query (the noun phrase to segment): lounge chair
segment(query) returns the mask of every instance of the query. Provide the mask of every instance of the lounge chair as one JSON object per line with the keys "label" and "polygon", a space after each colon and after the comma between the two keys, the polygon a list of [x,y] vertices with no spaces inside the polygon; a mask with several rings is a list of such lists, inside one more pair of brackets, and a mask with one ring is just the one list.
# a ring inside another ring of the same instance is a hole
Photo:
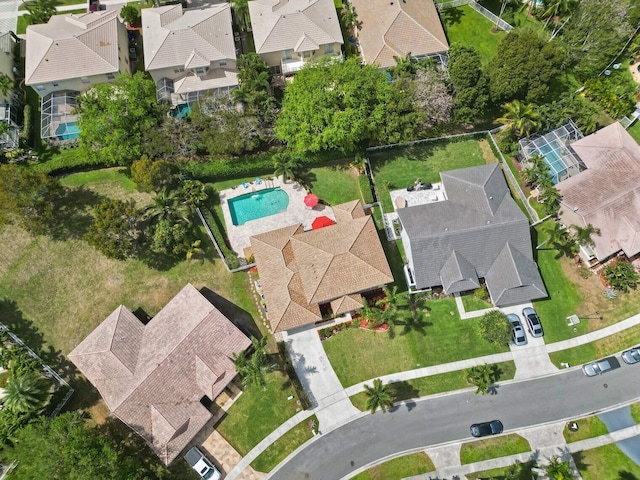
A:
{"label": "lounge chair", "polygon": [[245,189],[249,187],[249,184],[245,182],[242,182],[242,185]]}
{"label": "lounge chair", "polygon": [[255,180],[255,183],[259,185],[260,184],[262,183],[261,179],[257,177]]}

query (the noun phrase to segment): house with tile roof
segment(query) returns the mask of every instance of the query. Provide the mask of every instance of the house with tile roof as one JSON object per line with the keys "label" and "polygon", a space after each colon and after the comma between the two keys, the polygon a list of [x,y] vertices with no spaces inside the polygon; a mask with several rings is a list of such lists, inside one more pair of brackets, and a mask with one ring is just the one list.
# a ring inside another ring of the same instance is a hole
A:
{"label": "house with tile roof", "polygon": [[29,25],[26,31],[25,84],[32,87],[41,98],[42,123],[41,138],[46,139],[68,140],[78,133],[75,124],[76,117],[72,112],[76,105],[76,96],[94,85],[113,81],[119,74],[131,71],[128,49],[128,39],[126,27],[119,18],[117,9],[78,14],[53,15],[47,24]]}
{"label": "house with tile roof", "polygon": [[351,312],[363,306],[362,294],[379,288],[394,281],[371,215],[366,215],[359,200],[332,207],[336,218],[336,224],[314,230],[304,231],[302,225],[294,225],[251,237],[252,250],[258,269],[272,331],[279,332],[322,321],[324,316],[331,314],[338,315]]}
{"label": "house with tile roof", "polygon": [[271,68],[275,74],[289,75],[299,70],[309,61],[328,55],[334,56],[341,55],[342,35],[336,8],[332,0],[253,0],[248,3],[256,51]]}
{"label": "house with tile roof", "polygon": [[593,234],[594,247],[581,246],[580,254],[589,266],[593,266],[606,261],[617,254],[625,254],[630,260],[640,255],[640,146],[619,122],[614,123],[571,144],[571,147],[587,168],[579,173],[555,185],[561,194],[559,219],[567,226],[575,225],[583,228],[590,224],[600,230],[600,234]]}
{"label": "house with tile roof", "polygon": [[446,53],[449,47],[439,15],[433,0],[350,0],[357,15],[358,23],[356,34],[360,52],[366,64],[376,64],[384,68],[395,66],[394,56],[403,58],[410,53],[412,57],[421,58]]}
{"label": "house with tile roof", "polygon": [[183,10],[180,4],[142,10],[142,32],[144,36],[144,48],[145,68],[155,81],[158,101],[170,103],[177,106],[183,104],[190,105],[206,93],[225,94],[238,86],[236,63],[236,50],[232,25],[231,7],[229,3],[210,5],[205,8]]}
{"label": "house with tile roof", "polygon": [[496,306],[519,304],[546,297],[547,293],[533,256],[529,224],[528,220],[512,198],[504,176],[498,164],[491,164],[440,173],[446,200],[437,202],[396,209],[402,230],[401,235],[408,262],[404,269],[410,286],[413,290],[425,290],[441,286],[445,293],[458,293],[475,289],[481,285],[480,280],[484,279],[492,303]]}
{"label": "house with tile roof", "polygon": [[129,309],[121,305],[110,315],[69,354],[69,358],[98,390],[111,412],[143,438],[166,465],[172,462],[213,416],[202,402],[206,396],[211,402],[220,394],[236,375],[232,356],[248,348],[252,342],[193,286],[188,283],[146,326]]}

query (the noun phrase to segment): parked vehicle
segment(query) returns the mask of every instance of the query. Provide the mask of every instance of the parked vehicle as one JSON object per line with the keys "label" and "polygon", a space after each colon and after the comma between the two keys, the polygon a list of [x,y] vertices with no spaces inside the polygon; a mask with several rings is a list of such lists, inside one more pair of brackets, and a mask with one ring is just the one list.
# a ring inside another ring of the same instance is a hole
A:
{"label": "parked vehicle", "polygon": [[583,365],[582,369],[585,375],[589,377],[594,377],[592,376],[600,375],[612,369],[610,362],[606,359],[597,361],[593,362]]}
{"label": "parked vehicle", "polygon": [[536,338],[541,337],[544,335],[541,323],[537,313],[533,308],[528,307],[524,308],[522,314],[524,318],[528,328],[531,335]]}
{"label": "parked vehicle", "polygon": [[472,437],[481,437],[494,435],[499,434],[503,432],[503,424],[498,420],[491,420],[493,421],[475,424],[471,425],[470,430]]}
{"label": "parked vehicle", "polygon": [[202,479],[209,480],[220,480],[221,474],[202,453],[195,445],[186,454],[184,458],[195,471],[200,475]]}
{"label": "parked vehicle", "polygon": [[628,364],[634,364],[640,362],[640,346],[624,351],[621,355],[623,361]]}
{"label": "parked vehicle", "polygon": [[528,343],[526,335],[523,327],[517,314],[508,314],[507,317],[512,326],[512,340],[515,345],[518,346],[526,345]]}

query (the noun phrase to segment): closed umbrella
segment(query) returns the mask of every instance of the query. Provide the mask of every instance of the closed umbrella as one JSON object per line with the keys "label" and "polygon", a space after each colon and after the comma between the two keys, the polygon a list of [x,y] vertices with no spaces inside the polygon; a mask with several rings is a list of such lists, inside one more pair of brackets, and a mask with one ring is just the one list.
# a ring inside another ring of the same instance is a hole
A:
{"label": "closed umbrella", "polygon": [[304,201],[305,205],[309,207],[313,207],[317,205],[319,200],[317,196],[314,194],[309,194],[305,196]]}

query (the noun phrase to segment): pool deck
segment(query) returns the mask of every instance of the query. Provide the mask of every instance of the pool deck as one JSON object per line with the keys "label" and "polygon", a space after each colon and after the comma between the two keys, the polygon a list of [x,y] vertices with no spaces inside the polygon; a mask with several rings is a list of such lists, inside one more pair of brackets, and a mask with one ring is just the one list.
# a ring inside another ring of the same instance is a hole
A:
{"label": "pool deck", "polygon": [[[259,234],[297,224],[303,224],[305,230],[310,230],[312,222],[319,216],[326,216],[335,221],[335,216],[331,208],[320,204],[313,208],[307,207],[304,203],[304,199],[307,194],[304,188],[296,182],[285,183],[279,178],[267,178],[261,180],[261,184],[251,183],[246,189],[240,184],[235,188],[223,190],[219,193],[228,239],[232,249],[241,257],[245,257],[244,249],[251,246],[250,237]],[[275,187],[279,187],[289,195],[289,202],[286,211],[273,215],[249,221],[242,225],[237,226],[233,225],[227,200],[243,195],[248,194]]]}

